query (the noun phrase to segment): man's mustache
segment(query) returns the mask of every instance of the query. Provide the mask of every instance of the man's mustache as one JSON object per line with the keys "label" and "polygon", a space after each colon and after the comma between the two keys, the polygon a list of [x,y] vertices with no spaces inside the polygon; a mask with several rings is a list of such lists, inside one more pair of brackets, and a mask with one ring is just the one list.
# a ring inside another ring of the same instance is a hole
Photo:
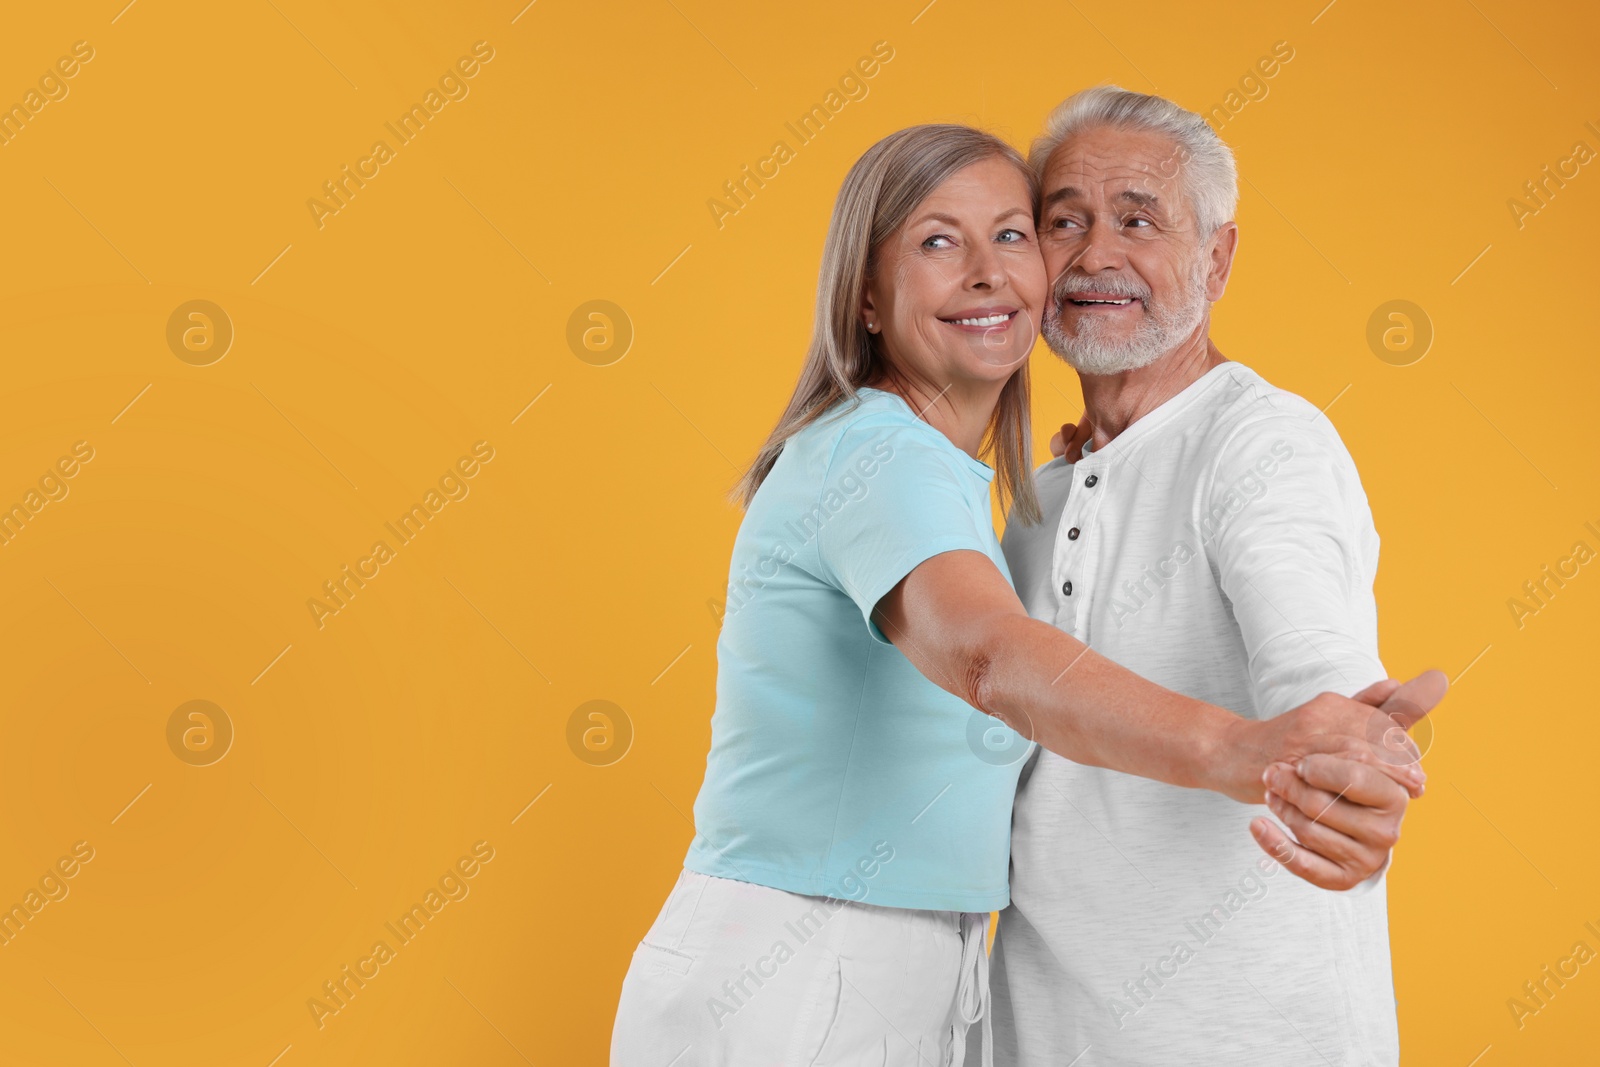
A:
{"label": "man's mustache", "polygon": [[1139,299],[1148,307],[1151,294],[1149,289],[1133,279],[1116,276],[1106,276],[1095,278],[1084,275],[1067,274],[1060,277],[1054,285],[1052,293],[1053,301],[1057,311],[1076,294],[1088,292],[1104,293],[1119,297],[1133,297]]}

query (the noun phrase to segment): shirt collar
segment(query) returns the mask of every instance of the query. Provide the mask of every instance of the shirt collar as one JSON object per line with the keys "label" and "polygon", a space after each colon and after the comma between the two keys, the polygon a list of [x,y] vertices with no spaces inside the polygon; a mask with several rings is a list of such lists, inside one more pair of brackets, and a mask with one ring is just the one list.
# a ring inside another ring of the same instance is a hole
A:
{"label": "shirt collar", "polygon": [[1224,361],[1206,372],[1179,392],[1134,422],[1102,449],[1096,450],[1092,447],[1092,439],[1085,442],[1078,465],[1096,469],[1110,464],[1123,456],[1147,436],[1178,416],[1222,381],[1230,377],[1241,365],[1232,361]]}

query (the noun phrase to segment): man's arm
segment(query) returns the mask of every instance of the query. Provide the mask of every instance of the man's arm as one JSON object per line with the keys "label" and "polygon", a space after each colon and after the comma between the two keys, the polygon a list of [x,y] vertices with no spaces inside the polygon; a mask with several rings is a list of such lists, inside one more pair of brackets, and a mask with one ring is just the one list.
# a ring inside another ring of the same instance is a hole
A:
{"label": "man's arm", "polygon": [[[1254,421],[1233,434],[1216,466],[1209,503],[1223,521],[1211,553],[1221,588],[1229,597],[1243,639],[1257,713],[1268,717],[1297,705],[1307,693],[1329,690],[1351,695],[1385,674],[1376,649],[1376,608],[1372,592],[1378,540],[1354,464],[1334,431],[1319,418],[1288,413]],[[1356,868],[1384,869],[1404,814],[1407,796],[1391,782],[1335,760],[1314,760],[1268,772],[1268,805],[1301,844]],[[1258,819],[1251,825],[1259,843],[1280,859],[1294,855],[1296,844],[1268,819]],[[1393,683],[1377,683],[1363,694],[1375,703],[1390,697]],[[1442,677],[1429,684],[1441,697]],[[1395,751],[1389,759],[1410,759]]]}

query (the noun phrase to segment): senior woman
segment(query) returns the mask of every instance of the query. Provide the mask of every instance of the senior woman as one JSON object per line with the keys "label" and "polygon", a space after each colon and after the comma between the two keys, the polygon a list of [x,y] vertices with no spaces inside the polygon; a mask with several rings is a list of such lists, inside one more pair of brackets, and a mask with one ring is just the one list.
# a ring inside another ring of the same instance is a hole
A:
{"label": "senior woman", "polygon": [[1318,751],[1375,763],[1416,795],[1421,772],[1385,758],[1372,723],[1393,724],[1369,704],[1328,694],[1277,718],[1257,722],[1142,680],[1055,627],[1029,618],[1013,590],[991,519],[991,490],[1019,521],[1039,521],[1030,474],[1027,362],[1049,287],[1034,230],[1035,179],[1009,145],[967,126],[931,125],[901,130],[870,148],[844,179],[824,247],[813,340],[793,398],[737,490],[747,510],[733,549],[706,776],[695,807],[696,834],[675,887],[635,953],[623,985],[612,1041],[612,1064],[627,1067],[961,1063],[966,1029],[982,1018],[988,1063],[986,913],[1007,905],[1010,816],[1021,761],[1034,741],[1073,760],[1262,803],[1264,770]]}

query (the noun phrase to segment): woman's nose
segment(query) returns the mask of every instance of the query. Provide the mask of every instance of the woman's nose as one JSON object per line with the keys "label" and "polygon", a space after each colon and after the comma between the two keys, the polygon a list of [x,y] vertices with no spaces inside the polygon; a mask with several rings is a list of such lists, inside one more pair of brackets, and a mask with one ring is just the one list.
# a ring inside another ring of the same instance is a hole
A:
{"label": "woman's nose", "polygon": [[973,252],[968,265],[968,284],[972,287],[998,288],[1003,282],[1005,277],[999,258],[992,249],[985,247]]}

